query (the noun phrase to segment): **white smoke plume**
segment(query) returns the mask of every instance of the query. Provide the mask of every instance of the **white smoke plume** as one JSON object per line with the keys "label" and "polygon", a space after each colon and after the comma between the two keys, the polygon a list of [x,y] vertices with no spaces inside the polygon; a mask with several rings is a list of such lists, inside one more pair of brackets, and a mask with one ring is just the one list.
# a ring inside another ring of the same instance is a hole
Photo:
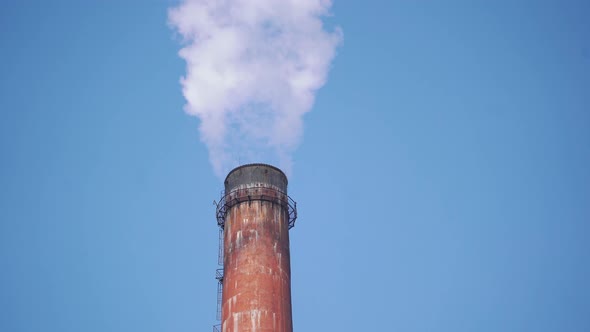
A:
{"label": "white smoke plume", "polygon": [[339,28],[328,31],[324,29],[322,17],[329,15],[331,0],[182,0],[177,7],[169,9],[169,23],[183,38],[183,47],[178,54],[186,61],[187,71],[181,82],[186,100],[185,111],[200,118],[201,139],[208,147],[210,160],[217,175],[222,177],[231,167],[250,162],[275,163],[289,173],[291,168],[291,154],[300,141],[302,134],[302,118],[313,106],[316,91],[325,84],[330,64],[335,55],[335,50],[343,37]]}

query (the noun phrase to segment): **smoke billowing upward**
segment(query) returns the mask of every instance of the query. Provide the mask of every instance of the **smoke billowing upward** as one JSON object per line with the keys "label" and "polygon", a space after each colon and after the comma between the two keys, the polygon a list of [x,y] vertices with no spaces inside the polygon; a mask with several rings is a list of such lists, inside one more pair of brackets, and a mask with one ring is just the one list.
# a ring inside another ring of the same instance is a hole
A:
{"label": "smoke billowing upward", "polygon": [[300,141],[302,133],[302,118],[313,106],[316,91],[325,83],[330,64],[335,55],[335,50],[341,39],[341,33],[338,28],[331,32],[324,29],[321,18],[329,13],[331,0],[183,0],[179,5],[169,10],[169,22],[182,37],[184,45],[179,54],[187,63],[187,71],[181,82],[186,100],[185,111],[200,118],[201,139],[208,147],[210,160],[217,175],[222,176],[232,167],[249,162],[261,162],[276,163],[289,173],[291,166],[291,154]]}

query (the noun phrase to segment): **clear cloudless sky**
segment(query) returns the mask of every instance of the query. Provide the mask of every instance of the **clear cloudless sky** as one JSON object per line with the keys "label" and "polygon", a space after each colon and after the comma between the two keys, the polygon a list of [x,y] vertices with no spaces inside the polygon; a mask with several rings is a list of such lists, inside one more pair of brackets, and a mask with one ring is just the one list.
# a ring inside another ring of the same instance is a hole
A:
{"label": "clear cloudless sky", "polygon": [[[305,138],[295,154],[289,194],[298,201],[299,219],[291,234],[293,313],[295,331],[590,331],[590,4],[587,0],[409,1],[352,1],[338,0],[325,24],[341,26],[345,35],[326,86],[319,91],[313,111],[305,116]],[[198,119],[185,115],[179,81],[185,66],[177,54],[179,44],[166,22],[171,0],[0,1],[0,331],[11,332],[170,332],[211,331],[216,309],[217,230],[213,203],[222,188],[222,180],[214,176],[198,134]]]}

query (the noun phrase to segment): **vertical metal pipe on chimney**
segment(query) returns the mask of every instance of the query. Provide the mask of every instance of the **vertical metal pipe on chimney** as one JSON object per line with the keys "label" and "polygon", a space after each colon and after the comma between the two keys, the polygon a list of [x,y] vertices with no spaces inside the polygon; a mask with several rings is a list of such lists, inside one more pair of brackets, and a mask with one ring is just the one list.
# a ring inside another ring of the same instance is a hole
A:
{"label": "vertical metal pipe on chimney", "polygon": [[292,325],[289,230],[294,224],[296,217],[296,205],[287,194],[287,178],[281,170],[273,166],[262,164],[250,164],[235,168],[228,175],[225,181],[225,192],[217,208],[217,219],[224,232],[224,254],[223,261],[224,273],[222,278],[221,327],[222,332],[255,331],[292,332]]}

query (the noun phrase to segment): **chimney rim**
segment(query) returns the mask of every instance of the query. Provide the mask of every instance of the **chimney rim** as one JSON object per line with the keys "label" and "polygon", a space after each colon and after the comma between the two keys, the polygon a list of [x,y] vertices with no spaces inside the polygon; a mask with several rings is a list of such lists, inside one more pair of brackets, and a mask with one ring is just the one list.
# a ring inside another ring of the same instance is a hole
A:
{"label": "chimney rim", "polygon": [[249,163],[251,164],[246,164],[236,167],[229,172],[226,177],[223,183],[227,183],[231,175],[235,172],[240,170],[244,168],[255,167],[259,166],[261,167],[265,167],[273,169],[277,171],[284,177],[285,181],[285,185],[288,185],[288,179],[285,173],[279,168],[275,166],[269,164],[261,163]]}

